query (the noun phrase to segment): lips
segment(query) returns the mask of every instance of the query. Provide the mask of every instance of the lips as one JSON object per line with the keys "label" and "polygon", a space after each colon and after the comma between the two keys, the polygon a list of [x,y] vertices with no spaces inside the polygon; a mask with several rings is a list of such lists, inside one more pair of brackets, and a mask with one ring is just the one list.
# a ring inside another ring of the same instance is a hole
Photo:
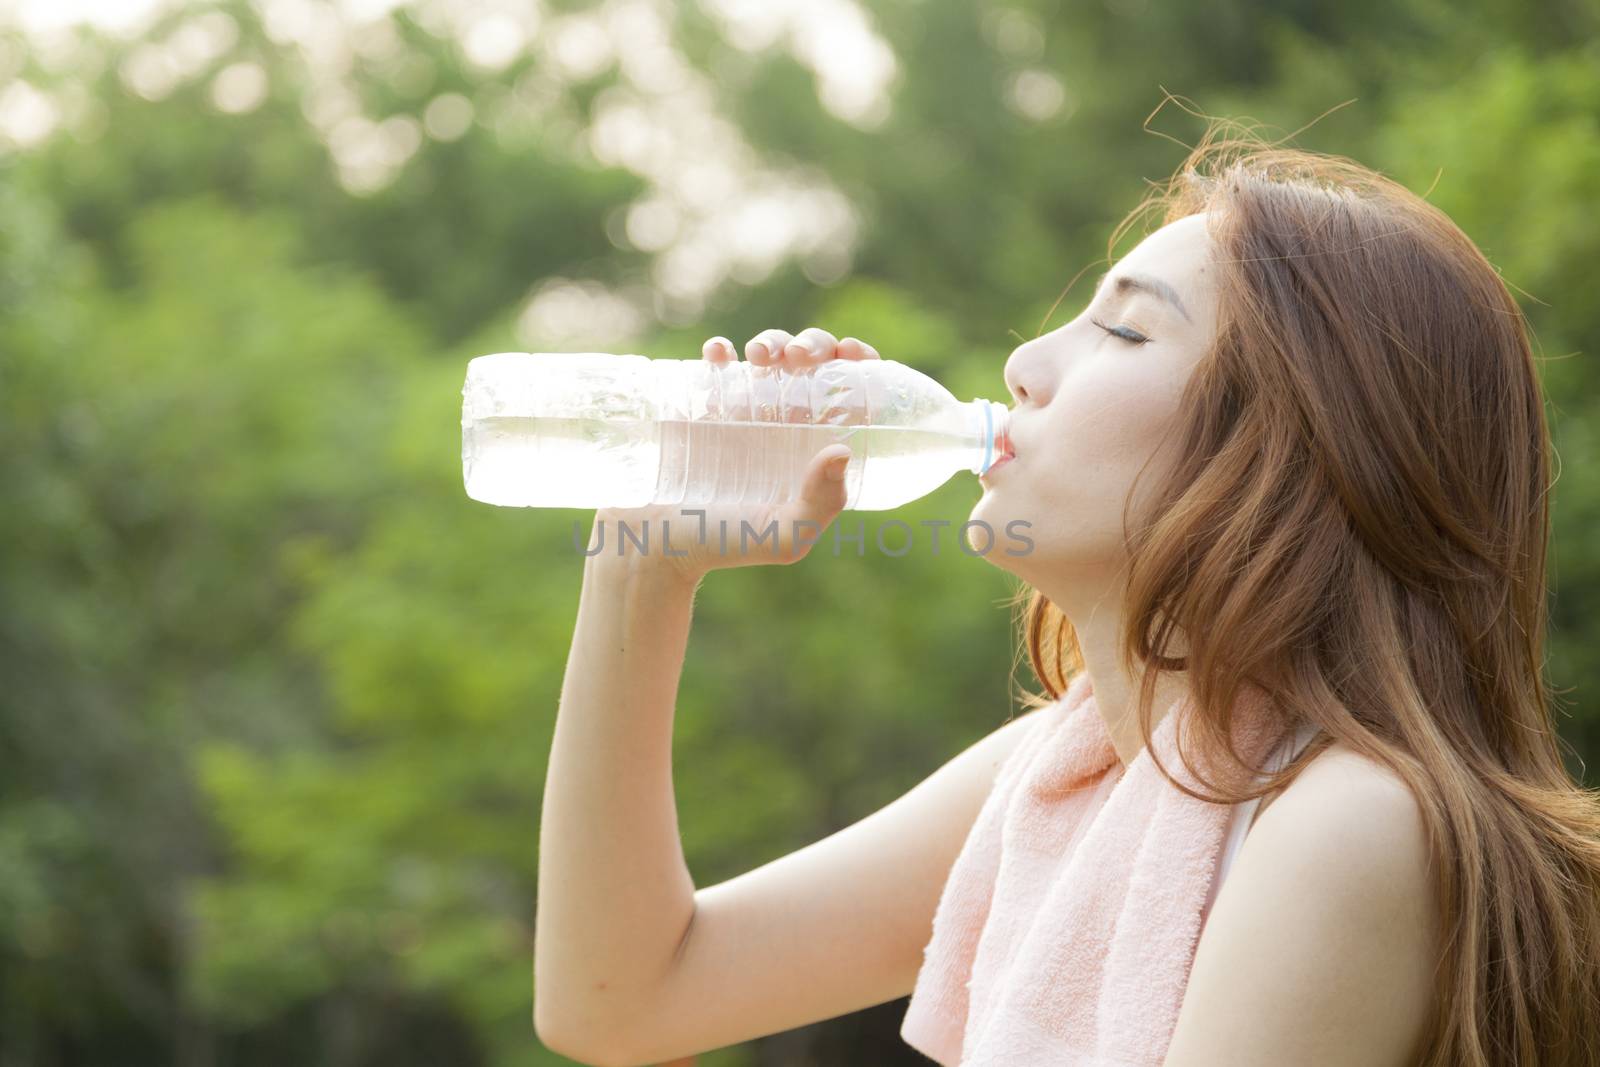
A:
{"label": "lips", "polygon": [[1012,456],[1006,455],[999,458],[993,463],[989,467],[979,478],[980,482],[986,483],[989,478],[994,474],[994,472],[1007,465],[1012,461]]}
{"label": "lips", "polygon": [[1015,433],[1014,414],[1008,410],[1002,429],[996,442],[998,455],[984,474],[980,476],[980,482],[989,474],[1005,465],[1013,460],[1017,452]]}

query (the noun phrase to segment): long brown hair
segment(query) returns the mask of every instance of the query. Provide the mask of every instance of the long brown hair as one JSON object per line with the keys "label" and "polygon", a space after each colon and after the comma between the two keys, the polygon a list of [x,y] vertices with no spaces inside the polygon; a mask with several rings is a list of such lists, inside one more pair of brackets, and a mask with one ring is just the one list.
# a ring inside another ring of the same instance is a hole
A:
{"label": "long brown hair", "polygon": [[[1147,749],[1158,673],[1185,672],[1202,748],[1235,759],[1229,717],[1241,685],[1262,686],[1286,724],[1310,722],[1322,731],[1303,756],[1259,788],[1223,789],[1217,803],[1278,790],[1334,740],[1394,770],[1413,790],[1428,829],[1442,933],[1435,1003],[1419,1062],[1444,1065],[1600,1064],[1600,799],[1574,782],[1564,766],[1543,670],[1551,449],[1535,362],[1521,311],[1496,270],[1447,215],[1399,184],[1349,159],[1268,144],[1233,122],[1214,121],[1172,178],[1156,186],[1114,231],[1107,253],[1130,225],[1152,213],[1165,223],[1205,210],[1218,253],[1219,333],[1192,375],[1174,427],[1181,458],[1145,517],[1130,526],[1122,664],[1143,673],[1137,713]],[[1028,694],[1030,705],[1059,698],[1084,664],[1072,624],[1042,593],[1024,587],[1023,646],[1048,695]]]}

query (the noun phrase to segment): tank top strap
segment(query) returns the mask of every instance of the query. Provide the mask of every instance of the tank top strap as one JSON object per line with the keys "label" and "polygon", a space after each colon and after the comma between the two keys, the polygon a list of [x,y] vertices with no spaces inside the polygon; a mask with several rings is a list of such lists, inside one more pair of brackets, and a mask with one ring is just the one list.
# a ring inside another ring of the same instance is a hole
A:
{"label": "tank top strap", "polygon": [[[1207,915],[1252,824],[1254,816],[1262,798],[1257,796],[1234,805],[1227,837],[1202,915]],[[1278,773],[1301,753],[1319,731],[1313,724],[1306,723],[1301,725],[1287,736],[1271,753],[1256,781],[1258,785]]]}

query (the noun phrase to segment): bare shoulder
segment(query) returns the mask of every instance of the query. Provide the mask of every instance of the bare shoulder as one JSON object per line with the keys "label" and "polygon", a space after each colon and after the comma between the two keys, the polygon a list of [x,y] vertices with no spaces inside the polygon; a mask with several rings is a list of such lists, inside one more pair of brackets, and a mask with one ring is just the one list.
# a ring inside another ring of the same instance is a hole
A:
{"label": "bare shoulder", "polygon": [[1214,905],[1199,945],[1168,1061],[1170,1067],[1228,1063],[1410,1064],[1433,1000],[1437,926],[1426,826],[1417,799],[1396,772],[1337,743],[1317,755],[1256,820]]}
{"label": "bare shoulder", "polygon": [[[1269,799],[1295,809],[1303,816],[1329,811],[1350,811],[1349,804],[1339,802],[1340,797],[1355,803],[1386,805],[1390,814],[1400,817],[1415,816],[1417,829],[1421,827],[1421,812],[1408,785],[1396,771],[1336,741],[1314,757],[1294,780],[1282,792]],[[1270,805],[1265,800],[1261,806],[1262,822]]]}
{"label": "bare shoulder", "polygon": [[[1421,903],[1398,896],[1396,891],[1409,890],[1421,896],[1428,896],[1430,855],[1426,827],[1419,801],[1403,778],[1392,769],[1337,742],[1314,757],[1259,818],[1240,853],[1241,863],[1254,841],[1258,869],[1335,866],[1347,873],[1328,886],[1328,893],[1358,894],[1351,902],[1390,906]],[[1380,901],[1360,900],[1361,893],[1379,893]]]}

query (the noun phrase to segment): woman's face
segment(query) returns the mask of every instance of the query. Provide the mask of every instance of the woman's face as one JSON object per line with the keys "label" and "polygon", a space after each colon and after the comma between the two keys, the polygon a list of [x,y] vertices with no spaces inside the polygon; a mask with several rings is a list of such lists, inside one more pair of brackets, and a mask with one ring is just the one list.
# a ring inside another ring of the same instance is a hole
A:
{"label": "woman's face", "polygon": [[[1014,399],[1010,424],[1015,456],[982,476],[985,492],[970,515],[995,531],[985,558],[1037,586],[1042,576],[1120,567],[1127,557],[1122,529],[1123,508],[1141,468],[1149,461],[1129,518],[1136,521],[1147,498],[1174,462],[1169,448],[1156,455],[1161,438],[1173,421],[1186,381],[1216,334],[1213,243],[1206,229],[1207,215],[1197,214],[1173,222],[1149,235],[1102,278],[1089,306],[1074,320],[1017,348],[1006,362],[1004,378]],[[974,550],[983,548],[984,531],[968,526],[967,541]],[[1018,535],[1032,539],[1031,550]]]}

